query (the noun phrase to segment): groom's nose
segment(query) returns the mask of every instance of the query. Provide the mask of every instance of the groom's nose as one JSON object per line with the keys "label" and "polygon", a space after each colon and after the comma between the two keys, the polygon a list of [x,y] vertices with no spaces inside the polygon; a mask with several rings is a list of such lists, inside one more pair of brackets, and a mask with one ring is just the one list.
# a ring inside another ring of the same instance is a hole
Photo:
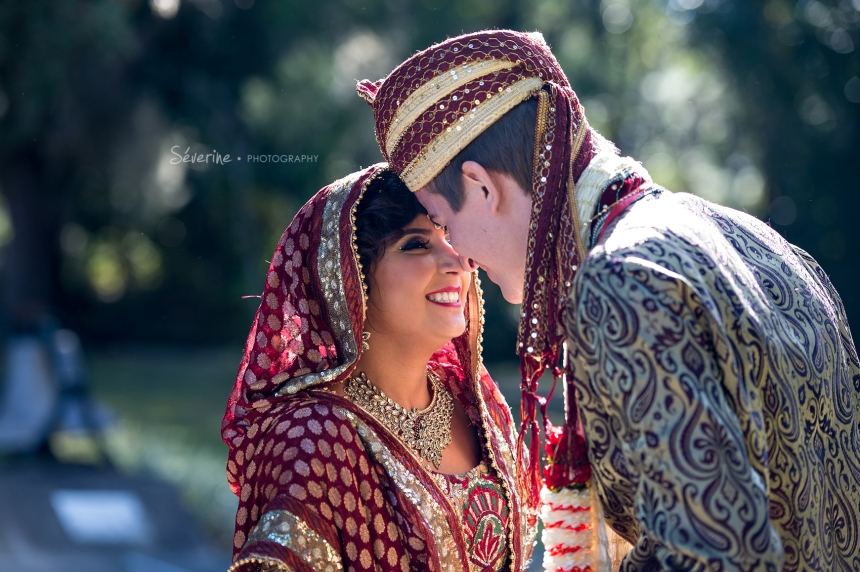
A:
{"label": "groom's nose", "polygon": [[459,256],[460,260],[462,266],[466,272],[471,272],[477,269],[478,265],[470,258]]}

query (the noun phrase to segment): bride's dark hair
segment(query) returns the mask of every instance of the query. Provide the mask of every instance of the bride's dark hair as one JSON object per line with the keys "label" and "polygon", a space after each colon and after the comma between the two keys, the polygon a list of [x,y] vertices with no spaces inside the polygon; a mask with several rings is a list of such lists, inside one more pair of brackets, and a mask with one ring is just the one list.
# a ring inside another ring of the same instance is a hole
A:
{"label": "bride's dark hair", "polygon": [[403,230],[419,215],[428,213],[396,174],[390,171],[383,171],[370,182],[356,209],[356,241],[360,260],[366,276],[372,271],[374,262],[382,257],[387,247],[399,240],[404,234]]}

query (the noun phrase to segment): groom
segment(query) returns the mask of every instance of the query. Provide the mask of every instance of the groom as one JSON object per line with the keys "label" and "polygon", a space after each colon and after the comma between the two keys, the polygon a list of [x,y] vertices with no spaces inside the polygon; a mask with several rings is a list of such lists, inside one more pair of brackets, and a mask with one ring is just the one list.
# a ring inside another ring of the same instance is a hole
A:
{"label": "groom", "polygon": [[[566,374],[567,420],[562,432],[549,427],[549,465],[544,476],[550,511],[560,507],[547,490],[580,495],[576,504],[604,513],[607,525],[634,546],[623,559],[622,570],[860,570],[860,366],[839,296],[816,261],[756,218],[683,193],[674,194],[656,186],[640,163],[619,156],[614,146],[589,127],[584,112],[558,63],[540,35],[493,30],[453,38],[412,56],[382,81],[360,81],[357,92],[372,105],[380,150],[438,224],[447,226],[455,250],[482,266],[510,303],[523,304],[517,346],[523,377],[523,424],[535,433],[538,377],[561,362]],[[597,569],[599,530],[590,536],[575,536],[592,525],[555,527],[572,531],[548,551],[564,570]],[[537,440],[533,437],[528,452],[521,442],[520,458],[529,466],[533,492],[525,504],[536,508],[539,480]]]}

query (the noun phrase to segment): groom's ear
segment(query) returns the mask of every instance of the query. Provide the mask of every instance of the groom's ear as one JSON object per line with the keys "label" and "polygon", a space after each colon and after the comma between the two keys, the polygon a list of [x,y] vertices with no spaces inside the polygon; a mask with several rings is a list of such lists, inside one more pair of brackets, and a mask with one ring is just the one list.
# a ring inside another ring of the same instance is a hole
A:
{"label": "groom's ear", "polygon": [[464,197],[466,203],[476,200],[481,201],[481,206],[492,214],[498,213],[502,198],[497,178],[476,161],[464,161],[461,168]]}

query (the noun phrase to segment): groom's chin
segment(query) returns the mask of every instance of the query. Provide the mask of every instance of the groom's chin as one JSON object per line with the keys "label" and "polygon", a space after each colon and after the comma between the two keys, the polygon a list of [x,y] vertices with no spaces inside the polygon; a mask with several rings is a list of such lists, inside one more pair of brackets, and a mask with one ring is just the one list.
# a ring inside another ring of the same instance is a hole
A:
{"label": "groom's chin", "polygon": [[503,297],[508,303],[515,304],[521,304],[523,301],[523,289],[521,284],[519,287],[512,287],[509,285],[504,285],[500,284],[500,289],[501,287]]}
{"label": "groom's chin", "polygon": [[513,283],[508,276],[503,275],[499,276],[492,270],[482,267],[488,278],[500,288],[503,297],[508,303],[515,304],[521,304],[524,296],[523,283],[522,279]]}

